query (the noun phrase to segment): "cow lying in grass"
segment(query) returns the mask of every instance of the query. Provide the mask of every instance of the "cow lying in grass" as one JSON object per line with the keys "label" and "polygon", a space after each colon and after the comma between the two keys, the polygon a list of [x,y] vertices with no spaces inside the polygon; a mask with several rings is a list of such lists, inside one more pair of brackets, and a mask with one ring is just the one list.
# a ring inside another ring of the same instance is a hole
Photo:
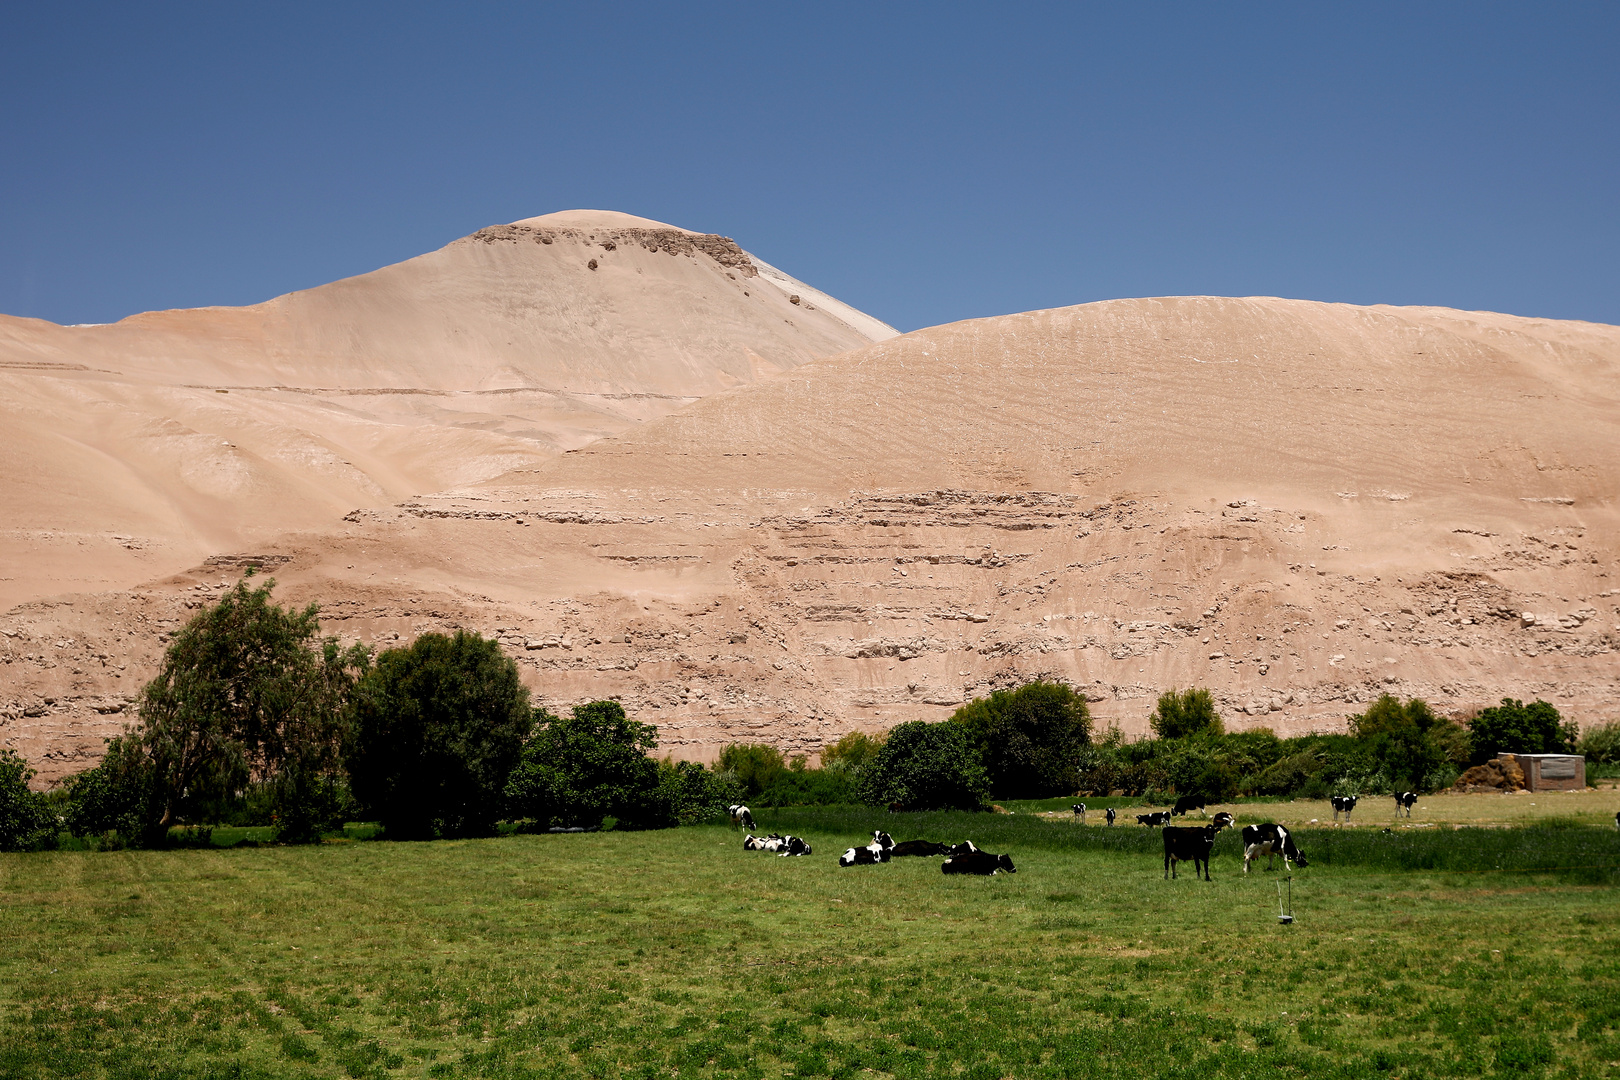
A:
{"label": "cow lying in grass", "polygon": [[1170,879],[1177,877],[1176,866],[1179,861],[1193,861],[1196,880],[1201,864],[1204,880],[1212,880],[1209,875],[1209,861],[1216,835],[1220,830],[1212,824],[1204,827],[1167,827],[1163,829],[1165,878]]}
{"label": "cow lying in grass", "polygon": [[810,844],[797,836],[773,834],[767,837],[757,837],[750,834],[744,838],[743,847],[745,851],[763,851],[777,854],[782,857],[810,855],[813,850]]}
{"label": "cow lying in grass", "polygon": [[1244,849],[1244,873],[1248,873],[1252,862],[1262,854],[1268,857],[1268,870],[1272,869],[1274,856],[1282,855],[1285,870],[1289,870],[1289,859],[1293,860],[1302,868],[1308,866],[1307,860],[1297,847],[1290,832],[1284,827],[1271,822],[1256,826],[1244,826],[1241,833]]}
{"label": "cow lying in grass", "polygon": [[1414,791],[1394,793],[1395,807],[1395,817],[1400,818],[1404,809],[1406,817],[1410,818],[1412,809],[1419,796]]}
{"label": "cow lying in grass", "polygon": [[897,845],[890,851],[891,857],[929,857],[946,855],[952,852],[952,846],[939,843],[918,839],[904,842]]}
{"label": "cow lying in grass", "polygon": [[942,862],[941,867],[943,874],[969,874],[987,876],[1002,872],[1009,873],[1017,873],[1012,861],[1007,854],[995,854],[975,849],[969,852],[953,855]]}
{"label": "cow lying in grass", "polygon": [[870,865],[889,862],[894,844],[891,836],[884,831],[873,831],[873,842],[866,846],[849,848],[839,859],[839,866],[844,867],[858,865]]}

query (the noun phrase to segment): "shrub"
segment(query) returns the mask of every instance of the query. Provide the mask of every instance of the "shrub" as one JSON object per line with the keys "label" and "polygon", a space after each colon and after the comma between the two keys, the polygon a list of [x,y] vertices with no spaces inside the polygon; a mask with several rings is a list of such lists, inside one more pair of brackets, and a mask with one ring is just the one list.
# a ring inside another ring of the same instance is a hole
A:
{"label": "shrub", "polygon": [[528,691],[522,686],[515,663],[502,653],[497,642],[459,630],[453,637],[435,633],[425,634],[408,647],[385,650],[354,690],[352,738],[346,753],[354,796],[383,823],[388,837],[398,839],[487,835],[503,813],[505,787],[533,724]]}
{"label": "shrub", "polygon": [[1012,690],[994,692],[987,698],[975,699],[957,710],[949,722],[963,729],[978,753],[995,796],[1006,798],[1038,798],[1074,792],[1078,780],[1077,766],[1081,750],[1090,743],[1090,717],[1085,698],[1067,685],[1037,680]]}
{"label": "shrub", "polygon": [[695,762],[673,762],[667,759],[656,763],[658,778],[655,792],[636,807],[628,809],[620,821],[621,827],[658,828],[697,824],[725,817],[727,805],[739,800],[741,795],[734,781],[725,775],[708,770]]}
{"label": "shrub", "polygon": [[66,824],[70,832],[79,837],[101,837],[118,846],[155,846],[164,840],[168,828],[162,824],[162,807],[153,782],[155,770],[137,730],[127,729],[124,734],[108,741],[107,751],[98,765],[68,780]]}
{"label": "shrub", "polygon": [[767,744],[738,744],[723,747],[717,763],[717,770],[730,774],[740,786],[743,800],[754,800],[788,768],[780,749]]}
{"label": "shrub", "polygon": [[837,742],[823,748],[821,755],[822,769],[837,769],[857,771],[871,760],[880,749],[886,736],[882,735],[873,736],[859,731],[851,731],[842,736]]}
{"label": "shrub", "polygon": [[810,769],[790,767],[777,775],[754,801],[761,806],[776,807],[848,804],[856,802],[856,771],[843,768]]}
{"label": "shrub", "polygon": [[965,725],[954,723],[931,724],[917,720],[893,728],[881,749],[862,772],[857,790],[862,801],[877,806],[897,805],[908,810],[941,809],[980,809],[988,799],[991,786]]}
{"label": "shrub", "polygon": [[1449,772],[1450,754],[1463,754],[1463,731],[1452,721],[1436,716],[1424,701],[1412,698],[1403,704],[1395,695],[1383,694],[1363,713],[1349,718],[1350,732],[1364,755],[1369,776],[1364,791],[1433,790],[1429,785]]}
{"label": "shrub", "polygon": [[[506,784],[505,792],[510,812],[549,827],[599,827],[610,814],[629,824],[645,827],[667,820],[675,810],[659,793],[663,781],[657,763],[646,754],[657,747],[657,727],[629,719],[618,701],[598,701],[574,707],[569,718],[559,718],[539,709],[536,713],[537,731],[523,748],[521,759]],[[673,789],[663,794],[673,799]],[[692,778],[680,777],[681,784]]]}
{"label": "shrub", "polygon": [[1612,721],[1588,729],[1581,736],[1576,747],[1590,762],[1609,765],[1620,764],[1620,721]]}
{"label": "shrub", "polygon": [[1190,688],[1180,692],[1172,690],[1160,696],[1154,712],[1150,715],[1149,724],[1154,733],[1161,739],[1178,739],[1199,736],[1219,736],[1224,734],[1224,726],[1215,708],[1211,694],[1207,689]]}
{"label": "shrub", "polygon": [[49,809],[44,795],[31,790],[27,783],[36,773],[14,750],[0,751],[0,850],[9,852],[33,850],[48,845],[55,835],[55,820]]}
{"label": "shrub", "polygon": [[1514,699],[1504,698],[1501,705],[1485,709],[1468,722],[1472,745],[1472,761],[1477,764],[1503,753],[1555,753],[1572,751],[1578,738],[1578,730],[1574,724],[1563,720],[1556,707],[1544,701],[1537,700],[1528,705]]}

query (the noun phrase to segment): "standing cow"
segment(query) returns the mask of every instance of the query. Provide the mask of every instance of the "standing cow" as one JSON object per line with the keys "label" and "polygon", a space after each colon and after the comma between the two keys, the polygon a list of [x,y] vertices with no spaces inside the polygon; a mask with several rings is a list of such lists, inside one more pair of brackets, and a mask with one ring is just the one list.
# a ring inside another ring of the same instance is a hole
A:
{"label": "standing cow", "polygon": [[1395,817],[1400,818],[1404,809],[1406,818],[1410,818],[1412,808],[1419,796],[1416,792],[1407,791],[1394,793],[1395,807]]}
{"label": "standing cow", "polygon": [[1209,861],[1218,828],[1212,824],[1204,827],[1167,827],[1163,829],[1165,876],[1167,880],[1176,877],[1176,865],[1178,861],[1194,861],[1195,879],[1199,876],[1199,867],[1202,866],[1204,880],[1212,880],[1209,875]]}
{"label": "standing cow", "polygon": [[1084,824],[1086,816],[1086,807],[1084,803],[1077,803],[1072,806],[1073,813],[1075,818],[1079,823]]}
{"label": "standing cow", "polygon": [[751,831],[756,827],[749,808],[741,804],[734,804],[727,807],[733,829],[741,827]]}
{"label": "standing cow", "polygon": [[1112,827],[1116,824],[1117,813],[1115,808],[1110,807],[1106,809],[1105,816],[1107,826]]}
{"label": "standing cow", "polygon": [[1359,797],[1355,795],[1331,796],[1330,800],[1334,813],[1334,820],[1337,824],[1341,812],[1344,817],[1344,823],[1349,823],[1351,813],[1357,804]]}
{"label": "standing cow", "polygon": [[1244,850],[1244,873],[1248,873],[1252,862],[1262,854],[1268,857],[1268,870],[1272,869],[1274,856],[1282,855],[1285,870],[1290,870],[1289,864],[1290,858],[1301,868],[1308,866],[1306,858],[1297,847],[1289,830],[1279,824],[1267,823],[1256,826],[1244,826],[1241,833]]}

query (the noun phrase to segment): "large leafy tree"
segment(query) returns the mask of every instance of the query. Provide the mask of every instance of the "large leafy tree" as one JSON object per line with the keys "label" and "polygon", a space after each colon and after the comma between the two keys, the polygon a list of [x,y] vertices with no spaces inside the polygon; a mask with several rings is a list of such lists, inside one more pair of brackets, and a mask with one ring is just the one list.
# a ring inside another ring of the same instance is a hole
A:
{"label": "large leafy tree", "polygon": [[996,798],[1036,798],[1075,791],[1079,760],[1090,739],[1090,716],[1085,698],[1065,684],[1037,680],[1012,690],[996,691],[987,698],[975,699],[957,710],[950,721],[964,730],[970,743],[977,749]]}
{"label": "large leafy tree", "polygon": [[0,851],[24,851],[46,845],[54,835],[54,820],[43,795],[30,789],[28,782],[35,774],[24,759],[12,750],[0,751]]}
{"label": "large leafy tree", "polygon": [[111,744],[103,764],[75,783],[72,818],[78,828],[94,831],[97,825],[117,829],[128,843],[159,841],[171,824],[212,820],[238,801],[249,784],[269,784],[282,840],[313,840],[338,810],[346,697],[356,678],[369,662],[369,652],[357,644],[343,649],[335,638],[319,639],[318,607],[284,608],[272,602],[273,579],[253,588],[245,578],[175,634],[158,675],[143,688],[139,700],[139,725]]}
{"label": "large leafy tree", "polygon": [[1161,695],[1149,720],[1150,729],[1161,739],[1180,739],[1202,736],[1221,736],[1224,732],[1224,726],[1214,704],[1210,690],[1197,688],[1189,688],[1184,691],[1171,690]]}
{"label": "large leafy tree", "polygon": [[385,650],[354,689],[352,739],[346,758],[354,795],[377,816],[392,839],[416,839],[490,834],[504,811],[504,791],[534,722],[528,695],[515,664],[494,641],[464,630],[452,635],[425,633],[408,647]]}
{"label": "large leafy tree", "polygon": [[943,809],[980,809],[990,797],[990,783],[966,724],[914,722],[900,724],[890,731],[882,747],[861,771],[857,789],[863,802],[879,806],[896,806],[910,810]]}
{"label": "large leafy tree", "polygon": [[1432,787],[1431,778],[1446,775],[1444,771],[1453,758],[1459,763],[1466,758],[1466,735],[1455,722],[1435,714],[1422,699],[1410,699],[1404,703],[1397,697],[1385,693],[1363,713],[1350,718],[1349,731],[1378,772],[1387,777],[1394,790],[1428,790]]}
{"label": "large leafy tree", "polygon": [[[665,816],[655,795],[662,785],[658,764],[647,753],[657,747],[657,727],[629,719],[618,701],[598,701],[574,707],[567,718],[541,711],[536,714],[538,729],[523,750],[523,754],[506,787],[507,799],[514,813],[556,827],[599,827],[609,814],[635,825],[655,825]],[[669,777],[672,785],[686,784],[690,777]]]}
{"label": "large leafy tree", "polygon": [[1500,705],[1484,709],[1467,723],[1472,739],[1473,761],[1482,762],[1501,753],[1549,753],[1572,752],[1578,738],[1578,730],[1574,722],[1565,722],[1556,707],[1545,701],[1537,700],[1527,705],[1515,699],[1504,698]]}

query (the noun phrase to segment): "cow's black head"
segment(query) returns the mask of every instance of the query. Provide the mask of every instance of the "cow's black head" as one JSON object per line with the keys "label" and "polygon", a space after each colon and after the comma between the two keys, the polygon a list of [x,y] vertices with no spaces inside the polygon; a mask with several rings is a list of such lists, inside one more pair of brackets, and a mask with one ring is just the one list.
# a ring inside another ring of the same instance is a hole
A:
{"label": "cow's black head", "polygon": [[1000,854],[997,860],[997,866],[999,870],[1008,873],[1016,873],[1016,869],[1009,855],[1005,854]]}

